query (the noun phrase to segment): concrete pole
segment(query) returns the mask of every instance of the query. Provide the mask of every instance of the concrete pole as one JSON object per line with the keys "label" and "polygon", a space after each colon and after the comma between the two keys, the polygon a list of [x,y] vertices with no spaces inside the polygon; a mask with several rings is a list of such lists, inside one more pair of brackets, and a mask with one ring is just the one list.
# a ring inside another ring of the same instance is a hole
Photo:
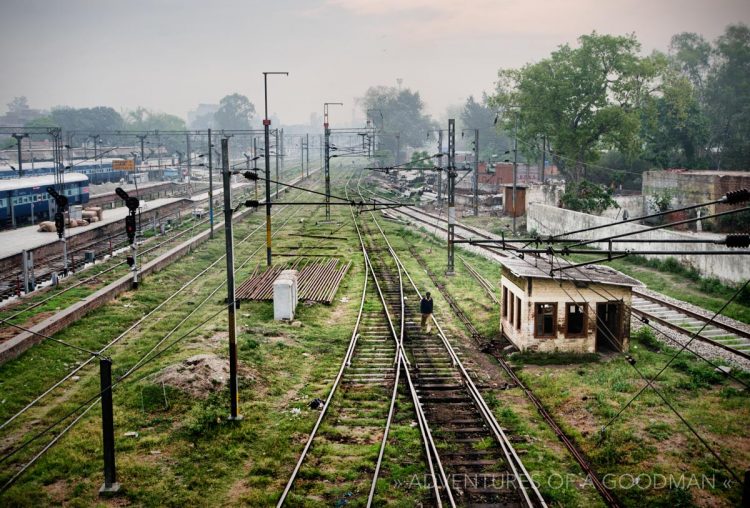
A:
{"label": "concrete pole", "polygon": [[238,414],[238,367],[236,337],[236,314],[235,291],[233,245],[232,211],[231,204],[231,172],[229,168],[229,159],[228,138],[223,138],[221,142],[222,154],[222,170],[225,225],[227,288],[228,321],[230,377],[229,381],[230,393],[230,420],[241,420],[242,416]]}

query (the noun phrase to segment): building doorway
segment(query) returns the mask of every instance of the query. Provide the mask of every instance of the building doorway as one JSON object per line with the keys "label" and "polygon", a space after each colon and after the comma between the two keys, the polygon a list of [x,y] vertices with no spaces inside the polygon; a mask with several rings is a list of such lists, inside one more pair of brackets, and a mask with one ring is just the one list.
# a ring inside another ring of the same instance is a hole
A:
{"label": "building doorway", "polygon": [[606,302],[604,303],[597,303],[596,312],[597,317],[596,338],[596,352],[603,352],[622,351],[622,306],[621,302]]}

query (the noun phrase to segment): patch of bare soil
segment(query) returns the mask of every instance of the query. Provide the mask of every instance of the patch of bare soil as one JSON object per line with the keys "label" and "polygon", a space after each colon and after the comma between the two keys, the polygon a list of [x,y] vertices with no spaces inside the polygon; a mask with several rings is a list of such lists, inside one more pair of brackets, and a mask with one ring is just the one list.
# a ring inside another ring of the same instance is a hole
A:
{"label": "patch of bare soil", "polygon": [[[51,311],[41,312],[30,318],[20,326],[27,329],[42,321],[43,321],[55,313],[56,312]],[[11,326],[7,326],[0,328],[0,343],[1,343],[10,339],[21,333],[21,329]]]}
{"label": "patch of bare soil", "polygon": [[[178,389],[198,398],[205,398],[210,394],[222,390],[227,384],[229,380],[229,366],[227,360],[216,355],[210,354],[198,354],[184,360],[180,363],[168,366],[157,374],[155,381]],[[252,377],[246,368],[240,368],[240,377]]]}

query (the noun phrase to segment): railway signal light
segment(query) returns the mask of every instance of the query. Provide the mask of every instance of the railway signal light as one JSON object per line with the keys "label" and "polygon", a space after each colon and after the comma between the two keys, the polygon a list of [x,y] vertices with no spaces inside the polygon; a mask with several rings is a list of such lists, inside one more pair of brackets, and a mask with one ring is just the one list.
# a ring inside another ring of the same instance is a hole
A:
{"label": "railway signal light", "polygon": [[48,186],[47,191],[50,196],[52,196],[56,203],[57,207],[63,210],[63,211],[67,208],[68,204],[68,199],[65,195],[61,195],[53,188]]}
{"label": "railway signal light", "polygon": [[62,238],[64,234],[65,220],[64,213],[61,211],[57,211],[55,214],[55,225],[57,232],[59,238]]}
{"label": "railway signal light", "polygon": [[136,233],[136,222],[134,214],[130,214],[125,218],[126,228],[126,233],[131,244],[134,242]]}

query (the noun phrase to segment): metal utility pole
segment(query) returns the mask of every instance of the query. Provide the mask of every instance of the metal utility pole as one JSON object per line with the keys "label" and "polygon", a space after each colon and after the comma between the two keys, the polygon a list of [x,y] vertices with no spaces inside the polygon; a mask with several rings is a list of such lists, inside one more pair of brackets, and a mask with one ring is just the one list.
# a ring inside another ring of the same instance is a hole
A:
{"label": "metal utility pole", "polygon": [[268,116],[268,99],[267,78],[269,74],[279,74],[288,76],[289,72],[263,72],[264,80],[264,92],[265,114],[263,122],[264,128],[265,154],[265,178],[266,200],[266,240],[267,266],[271,266],[272,262],[271,201],[270,194],[270,126],[271,122]]}
{"label": "metal utility pole", "polygon": [[99,491],[99,496],[110,495],[120,491],[120,485],[117,481],[115,457],[115,445],[112,388],[112,361],[108,358],[100,357],[100,380],[101,396],[102,418],[102,434],[104,469],[104,482]]}
{"label": "metal utility pole", "polygon": [[325,138],[324,155],[325,160],[324,163],[325,189],[325,217],[326,221],[330,221],[330,136],[331,132],[329,126],[329,116],[328,109],[329,105],[338,105],[343,106],[343,103],[337,102],[326,102],[324,105],[324,134]]}
{"label": "metal utility pole", "polygon": [[456,174],[455,169],[455,119],[449,119],[448,136],[448,166],[447,170],[448,184],[448,259],[446,275],[454,275],[454,245],[455,233],[454,231],[456,219],[455,200],[455,178]]}
{"label": "metal utility pole", "polygon": [[148,136],[149,135],[145,134],[143,135],[136,135],[136,137],[140,140],[141,156],[141,162],[140,160],[141,165],[143,164],[145,160],[144,141]]}
{"label": "metal utility pole", "polygon": [[[437,204],[442,206],[442,169],[437,174]],[[441,128],[438,132],[438,153],[442,153],[443,147],[442,148],[443,136],[443,131]],[[442,156],[438,161],[439,168],[443,168]]]}
{"label": "metal utility pole", "polygon": [[279,129],[277,128],[274,135],[275,137],[275,171],[276,189],[275,193],[274,200],[279,200],[279,156],[280,158],[279,149],[280,149],[279,142]]}
{"label": "metal utility pole", "polygon": [[474,129],[475,133],[474,148],[475,152],[474,163],[474,168],[473,193],[473,212],[474,216],[478,216],[478,184],[479,152],[479,129]]}
{"label": "metal utility pole", "polygon": [[310,148],[309,143],[309,133],[307,133],[306,136],[305,149],[306,147],[306,156],[307,176],[309,177],[310,162],[310,158],[309,149]]}
{"label": "metal utility pole", "polygon": [[304,156],[304,148],[305,150],[304,142],[304,138],[300,136],[300,153],[301,175],[303,179],[305,175]]}
{"label": "metal utility pole", "polygon": [[18,170],[18,174],[19,178],[23,177],[22,154],[22,148],[21,139],[29,137],[29,133],[20,134],[12,133],[12,137],[16,139],[17,143],[17,154]]}
{"label": "metal utility pole", "polygon": [[514,146],[513,151],[514,151],[513,174],[512,199],[512,231],[515,236],[516,233],[516,217],[517,213],[516,204],[517,170],[517,140],[518,118],[518,112],[516,112],[515,120],[514,133]]}
{"label": "metal utility pole", "polygon": [[212,140],[212,131],[209,127],[208,132],[208,163],[209,185],[208,193],[209,205],[210,238],[213,239],[214,235],[214,212],[213,189],[213,181],[212,158],[212,151],[213,147]]}
{"label": "metal utility pole", "polygon": [[231,205],[231,171],[229,165],[229,159],[228,138],[222,138],[221,142],[222,156],[222,168],[224,203],[227,279],[227,295],[230,375],[229,383],[230,393],[230,420],[241,420],[242,416],[238,414],[238,382],[237,377],[238,367],[236,337],[236,314],[235,291],[233,246],[232,210]]}
{"label": "metal utility pole", "polygon": [[187,173],[188,193],[188,197],[192,199],[192,185],[191,181],[192,171],[191,161],[192,157],[191,150],[190,134],[188,131],[186,134],[187,166]]}
{"label": "metal utility pole", "polygon": [[97,156],[97,148],[98,140],[100,139],[101,135],[97,134],[96,135],[92,135],[90,136],[94,141],[94,161],[96,164]]}

